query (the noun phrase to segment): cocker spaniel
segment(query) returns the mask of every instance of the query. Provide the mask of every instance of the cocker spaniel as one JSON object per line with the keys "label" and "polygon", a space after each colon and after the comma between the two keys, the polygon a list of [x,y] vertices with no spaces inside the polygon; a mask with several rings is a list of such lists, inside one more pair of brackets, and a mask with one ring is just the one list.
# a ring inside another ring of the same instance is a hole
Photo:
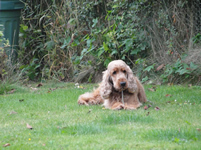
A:
{"label": "cocker spaniel", "polygon": [[142,105],[141,103],[147,101],[144,89],[138,78],[134,76],[132,71],[130,68],[124,61],[120,60],[114,60],[108,64],[107,70],[103,72],[103,77],[102,81],[97,89],[96,89],[91,93],[86,93],[84,94],[79,96],[78,100],[78,104],[83,105],[89,105],[102,104],[107,108],[115,110],[126,109],[136,109]]}

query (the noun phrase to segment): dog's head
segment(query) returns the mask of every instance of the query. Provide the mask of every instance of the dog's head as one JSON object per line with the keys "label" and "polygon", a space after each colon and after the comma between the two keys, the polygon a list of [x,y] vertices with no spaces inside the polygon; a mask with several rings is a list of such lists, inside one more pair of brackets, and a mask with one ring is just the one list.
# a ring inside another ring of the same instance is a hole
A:
{"label": "dog's head", "polygon": [[109,96],[108,94],[110,94],[113,89],[118,92],[125,91],[123,90],[128,90],[128,92],[133,93],[136,91],[137,87],[137,85],[131,69],[130,68],[124,61],[120,60],[114,60],[108,64],[107,70],[102,73],[104,73],[102,82],[101,91],[103,91],[102,94],[101,94],[103,98],[105,98]]}

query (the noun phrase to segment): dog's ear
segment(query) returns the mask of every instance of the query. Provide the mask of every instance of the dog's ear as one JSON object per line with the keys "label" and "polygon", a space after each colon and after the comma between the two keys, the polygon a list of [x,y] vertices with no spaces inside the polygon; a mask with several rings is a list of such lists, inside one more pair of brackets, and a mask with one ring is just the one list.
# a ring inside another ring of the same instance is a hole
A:
{"label": "dog's ear", "polygon": [[133,92],[137,91],[137,85],[136,80],[134,76],[132,71],[128,65],[127,68],[127,73],[128,87],[128,91],[131,93],[135,93]]}
{"label": "dog's ear", "polygon": [[109,96],[112,91],[112,83],[113,85],[112,81],[111,76],[110,78],[109,71],[107,70],[103,72],[103,76],[102,81],[100,87],[100,94],[103,99],[105,99],[109,98]]}

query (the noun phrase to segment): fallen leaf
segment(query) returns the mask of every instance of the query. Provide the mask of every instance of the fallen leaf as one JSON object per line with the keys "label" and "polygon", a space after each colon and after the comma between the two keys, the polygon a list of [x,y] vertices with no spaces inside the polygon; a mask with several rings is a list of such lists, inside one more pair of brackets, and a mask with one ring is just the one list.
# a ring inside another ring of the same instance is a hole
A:
{"label": "fallen leaf", "polygon": [[160,108],[156,106],[155,109],[156,111],[160,110]]}
{"label": "fallen leaf", "polygon": [[166,65],[162,64],[156,68],[156,71],[158,71],[162,69],[162,68]]}
{"label": "fallen leaf", "polygon": [[39,87],[44,86],[42,85],[44,84],[40,83],[35,87]]}
{"label": "fallen leaf", "polygon": [[201,131],[201,129],[199,128],[197,128],[197,131]]}
{"label": "fallen leaf", "polygon": [[152,88],[148,88],[149,91],[155,92],[155,89]]}
{"label": "fallen leaf", "polygon": [[19,102],[23,102],[24,100],[25,99],[20,99]]}
{"label": "fallen leaf", "polygon": [[149,108],[146,106],[144,106],[144,110],[147,110]]}
{"label": "fallen leaf", "polygon": [[151,113],[149,112],[145,115],[147,116]]}
{"label": "fallen leaf", "polygon": [[173,95],[169,94],[164,95],[167,97],[171,97]]}
{"label": "fallen leaf", "polygon": [[46,146],[45,142],[43,145],[42,143],[42,146]]}
{"label": "fallen leaf", "polygon": [[12,112],[11,110],[10,115],[13,114],[17,114],[17,112],[13,111]]}
{"label": "fallen leaf", "polygon": [[4,144],[3,147],[6,147],[11,145],[8,143]]}
{"label": "fallen leaf", "polygon": [[188,87],[192,87],[192,84],[188,84]]}
{"label": "fallen leaf", "polygon": [[148,108],[152,107],[149,103]]}
{"label": "fallen leaf", "polygon": [[167,101],[166,103],[171,103],[171,101]]}
{"label": "fallen leaf", "polygon": [[11,89],[8,93],[11,94],[15,92],[16,90],[15,89]]}
{"label": "fallen leaf", "polygon": [[33,129],[32,126],[27,123],[27,128],[32,130]]}

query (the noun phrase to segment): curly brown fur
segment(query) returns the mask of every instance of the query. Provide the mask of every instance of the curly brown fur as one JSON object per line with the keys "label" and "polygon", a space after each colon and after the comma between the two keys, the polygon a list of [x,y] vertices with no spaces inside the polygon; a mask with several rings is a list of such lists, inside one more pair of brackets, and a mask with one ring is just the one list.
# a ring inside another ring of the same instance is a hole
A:
{"label": "curly brown fur", "polygon": [[[136,109],[142,105],[141,102],[145,102],[147,101],[144,89],[138,78],[134,76],[131,69],[130,68],[124,61],[120,60],[115,60],[111,62],[110,62],[108,66],[106,71],[103,72],[103,77],[102,81],[97,89],[96,89],[91,93],[86,93],[82,95],[79,96],[78,100],[78,104],[83,105],[103,104],[106,108],[117,110],[122,109]],[[123,90],[123,95],[124,105],[122,102],[122,92]]]}

